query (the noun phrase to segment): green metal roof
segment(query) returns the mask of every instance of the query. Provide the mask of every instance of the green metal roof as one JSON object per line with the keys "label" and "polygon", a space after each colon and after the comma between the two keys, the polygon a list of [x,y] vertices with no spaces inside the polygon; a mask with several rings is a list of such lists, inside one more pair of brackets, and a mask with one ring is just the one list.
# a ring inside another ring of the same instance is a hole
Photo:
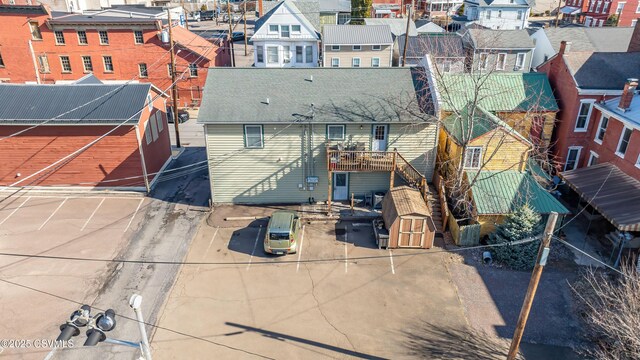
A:
{"label": "green metal roof", "polygon": [[272,233],[288,233],[291,229],[291,224],[292,220],[295,216],[295,213],[291,211],[277,211],[272,214],[270,222],[268,231]]}
{"label": "green metal roof", "polygon": [[[494,73],[485,75],[457,74],[445,73],[439,81],[439,89],[442,102],[442,109],[446,111],[461,110],[467,103],[472,102],[491,112],[551,111],[558,111],[559,109],[546,74],[542,73]],[[478,100],[474,101],[477,95]]]}
{"label": "green metal roof", "polygon": [[[460,111],[451,115],[444,119],[442,123],[447,132],[453,137],[458,144],[464,144],[489,132],[499,127],[503,128],[507,132],[524,141],[530,143],[527,139],[503,121],[496,116],[485,110],[480,107],[476,107],[474,112],[470,113],[473,105],[469,103]],[[471,132],[469,134],[469,126],[472,126]]]}
{"label": "green metal roof", "polygon": [[[522,205],[527,204],[534,210],[541,214],[547,214],[551,212],[556,212],[560,214],[568,214],[569,212],[562,204],[538,184],[530,174],[525,172],[511,171],[481,171],[476,181],[472,186],[472,192],[478,215],[486,215],[509,214]],[[468,171],[467,174],[470,181],[474,178],[477,172]]]}

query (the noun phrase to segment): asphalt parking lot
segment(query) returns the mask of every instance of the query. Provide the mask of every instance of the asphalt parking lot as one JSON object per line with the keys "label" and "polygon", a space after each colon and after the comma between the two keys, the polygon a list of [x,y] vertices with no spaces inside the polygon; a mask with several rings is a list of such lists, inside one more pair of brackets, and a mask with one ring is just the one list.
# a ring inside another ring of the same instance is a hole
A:
{"label": "asphalt parking lot", "polygon": [[[314,223],[305,225],[298,253],[286,256],[267,256],[261,247],[267,221],[257,220],[243,225],[203,224],[191,247],[186,261],[217,263],[184,265],[161,314],[151,345],[156,359],[197,358],[233,359],[258,357],[279,359],[288,358],[415,358],[412,330],[428,323],[445,328],[462,329],[467,324],[454,287],[448,275],[440,253],[429,250],[380,250],[375,246],[370,225],[347,222]],[[162,327],[184,332],[199,338],[189,338],[164,331]]]}

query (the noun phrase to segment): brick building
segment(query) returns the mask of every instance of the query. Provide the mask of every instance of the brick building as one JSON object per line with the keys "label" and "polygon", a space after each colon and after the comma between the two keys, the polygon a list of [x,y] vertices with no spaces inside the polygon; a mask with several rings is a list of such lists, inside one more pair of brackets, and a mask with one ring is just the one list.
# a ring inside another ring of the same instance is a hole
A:
{"label": "brick building", "polygon": [[[51,83],[72,81],[90,73],[105,82],[139,81],[152,83],[161,90],[167,90],[171,84],[169,45],[163,41],[162,33],[167,30],[161,19],[139,18],[61,13],[49,13],[43,6],[28,6],[0,5],[0,20],[11,25],[0,28],[0,54],[2,61],[0,68],[0,79],[5,82],[20,83],[24,82]],[[173,35],[176,46],[176,71],[181,75],[178,84],[179,106],[199,106],[207,69],[211,67],[229,65],[230,56],[223,49],[179,26],[174,26]]]}
{"label": "brick building", "polygon": [[576,22],[584,25],[588,27],[621,26],[623,27],[634,26],[640,16],[640,1],[636,0],[567,0],[565,5],[561,10],[564,22]]}

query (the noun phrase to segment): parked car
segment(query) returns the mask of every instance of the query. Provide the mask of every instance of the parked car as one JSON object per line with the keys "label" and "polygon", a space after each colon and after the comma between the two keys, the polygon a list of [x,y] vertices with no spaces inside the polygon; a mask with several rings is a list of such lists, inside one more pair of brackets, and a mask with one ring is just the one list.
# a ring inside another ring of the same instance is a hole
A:
{"label": "parked car", "polygon": [[244,41],[245,37],[245,36],[244,32],[239,31],[237,32],[233,32],[232,35],[232,39],[234,42],[238,41],[236,42]]}
{"label": "parked car", "polygon": [[200,19],[203,20],[213,20],[215,15],[215,12],[212,10],[208,10],[204,11],[200,11]]}
{"label": "parked car", "polygon": [[221,45],[224,41],[228,39],[228,37],[227,33],[221,32],[213,32],[215,33],[211,33],[200,35],[203,37],[207,40],[217,45]]}
{"label": "parked car", "polygon": [[190,21],[194,21],[198,22],[202,19],[201,18],[200,12],[190,12],[187,16],[187,20]]}
{"label": "parked car", "polygon": [[[178,115],[179,123],[183,123],[189,120],[190,117],[188,112],[187,111],[183,109],[179,109],[178,111]],[[173,112],[172,107],[168,107],[167,109],[168,119],[168,123],[174,123],[173,118]]]}
{"label": "parked car", "polygon": [[279,255],[296,253],[298,239],[300,235],[301,222],[298,214],[294,211],[275,211],[272,215],[269,221],[264,241],[264,249],[266,253]]}
{"label": "parked car", "polygon": [[[241,20],[241,16],[237,14],[232,14],[231,17],[232,22],[235,23],[239,22]],[[223,22],[229,22],[229,16],[228,14],[224,14],[223,17]]]}

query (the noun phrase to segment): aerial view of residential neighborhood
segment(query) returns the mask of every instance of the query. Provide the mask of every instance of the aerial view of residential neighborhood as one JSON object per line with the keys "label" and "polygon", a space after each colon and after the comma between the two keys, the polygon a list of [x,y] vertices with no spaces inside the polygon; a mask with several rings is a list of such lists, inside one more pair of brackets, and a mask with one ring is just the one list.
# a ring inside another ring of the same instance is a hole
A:
{"label": "aerial view of residential neighborhood", "polygon": [[640,353],[640,0],[0,0],[0,360],[302,359],[639,360]]}

